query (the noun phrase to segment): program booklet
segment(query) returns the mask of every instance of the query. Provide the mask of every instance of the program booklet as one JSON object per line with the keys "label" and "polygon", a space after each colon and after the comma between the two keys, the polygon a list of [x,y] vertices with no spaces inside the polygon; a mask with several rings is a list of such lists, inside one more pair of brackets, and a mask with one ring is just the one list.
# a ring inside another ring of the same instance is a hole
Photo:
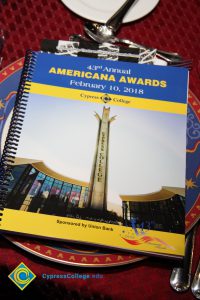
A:
{"label": "program booklet", "polygon": [[84,57],[80,57],[29,51],[26,56],[13,114],[7,119],[2,138],[5,144],[1,161],[0,177],[1,183],[0,195],[1,215],[0,228],[2,232],[21,234],[44,238],[78,242],[140,253],[179,258],[184,256],[185,232],[184,220],[185,216],[186,127],[188,80],[188,70],[183,68],[149,65]]}

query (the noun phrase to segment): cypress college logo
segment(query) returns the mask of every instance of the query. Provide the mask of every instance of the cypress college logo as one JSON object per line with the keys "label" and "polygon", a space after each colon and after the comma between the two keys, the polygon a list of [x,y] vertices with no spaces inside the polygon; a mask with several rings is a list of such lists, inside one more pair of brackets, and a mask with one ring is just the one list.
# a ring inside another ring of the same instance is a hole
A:
{"label": "cypress college logo", "polygon": [[107,103],[111,101],[112,100],[110,96],[108,94],[104,94],[101,98],[101,100],[105,103]]}
{"label": "cypress college logo", "polygon": [[36,276],[24,263],[20,263],[10,274],[8,277],[16,284],[19,289],[23,290],[33,281]]}

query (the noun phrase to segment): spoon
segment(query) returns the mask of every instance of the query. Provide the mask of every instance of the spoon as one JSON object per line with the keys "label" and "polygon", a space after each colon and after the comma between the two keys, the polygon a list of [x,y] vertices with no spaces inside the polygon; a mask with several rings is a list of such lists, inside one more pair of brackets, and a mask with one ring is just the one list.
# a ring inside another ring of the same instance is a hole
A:
{"label": "spoon", "polygon": [[110,17],[108,21],[104,24],[100,24],[96,23],[86,22],[84,28],[86,33],[93,39],[99,43],[107,42],[112,41],[115,39],[114,35],[122,23],[122,21],[125,15],[134,2],[136,2],[139,0],[126,0],[126,2],[115,12],[113,16]]}
{"label": "spoon", "polygon": [[[141,49],[146,50],[154,50],[149,47],[141,45],[132,41],[125,39],[120,39],[115,36],[115,34],[118,29],[122,23],[122,21],[126,13],[132,5],[136,2],[135,4],[136,4],[138,0],[127,0],[109,19],[105,24],[86,22],[84,26],[84,29],[87,35],[94,40],[99,43],[109,42],[114,43],[120,43],[128,45],[132,47]],[[160,58],[165,60],[166,61],[181,61],[182,57],[177,53],[164,51],[162,50],[156,49],[157,55]]]}
{"label": "spoon", "polygon": [[200,261],[199,261],[194,277],[193,282],[191,288],[192,292],[197,299],[200,299]]}

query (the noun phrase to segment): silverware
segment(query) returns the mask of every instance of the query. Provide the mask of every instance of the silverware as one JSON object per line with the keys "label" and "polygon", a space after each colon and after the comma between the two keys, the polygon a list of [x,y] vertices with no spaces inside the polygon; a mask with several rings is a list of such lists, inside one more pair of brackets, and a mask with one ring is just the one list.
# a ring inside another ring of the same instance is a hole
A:
{"label": "silverware", "polygon": [[192,68],[192,60],[188,59],[189,60],[183,59],[180,61],[169,61],[166,63],[170,66],[183,67],[184,67],[188,69],[189,70],[193,69]]}
{"label": "silverware", "polygon": [[194,278],[191,286],[191,290],[194,296],[198,299],[200,299],[200,259],[194,276]]}
{"label": "silverware", "polygon": [[[109,42],[112,43],[118,43],[128,45],[131,47],[136,48],[142,50],[152,51],[156,50],[156,57],[165,61],[170,65],[183,61],[183,59],[178,53],[174,52],[170,52],[158,49],[156,49],[139,44],[127,39],[121,39],[114,36],[112,30],[111,30],[104,25],[100,25],[96,23],[91,23],[87,22],[84,27],[85,31],[88,35],[91,38],[99,43]],[[191,61],[189,65],[189,66],[191,70]],[[188,67],[188,63],[187,66],[185,67]]]}
{"label": "silverware", "polygon": [[129,47],[134,48],[138,48],[142,51],[149,51],[149,53],[155,51],[155,55],[157,58],[162,60],[166,62],[167,64],[167,65],[179,67],[184,67],[190,70],[192,69],[192,60],[190,59],[183,59],[178,53],[174,52],[170,52],[162,50],[151,48],[142,45],[131,41],[126,39],[123,39],[115,38],[115,41],[119,43],[123,43],[129,45]]}
{"label": "silverware", "polygon": [[163,59],[168,62],[174,61],[173,62],[181,61],[183,59],[182,58],[178,53],[174,52],[170,52],[162,50],[156,49],[136,43],[127,39],[122,39],[115,37],[115,34],[117,30],[118,30],[122,23],[122,21],[125,15],[129,9],[134,3],[138,1],[139,0],[127,0],[109,20],[104,24],[86,22],[84,26],[84,29],[87,35],[94,40],[99,43],[109,42],[112,43],[119,43],[126,44],[132,47],[141,49],[142,50],[147,50],[151,51],[156,50],[156,56],[161,59]]}
{"label": "silverware", "polygon": [[110,28],[111,28],[113,33],[117,33],[116,32],[121,25],[124,17],[130,8],[134,3],[134,2],[138,2],[138,0],[126,0],[122,6],[114,13],[114,15],[110,17],[108,21],[107,21],[105,25]]}
{"label": "silverware", "polygon": [[194,243],[196,231],[196,229],[197,228],[193,229],[188,233],[186,237],[185,250],[185,255],[183,260],[183,264],[181,267],[175,268],[173,270],[170,279],[170,284],[173,289],[178,292],[183,292],[188,290],[190,286],[191,282],[191,272],[192,262],[194,247]]}
{"label": "silverware", "polygon": [[134,3],[138,1],[139,0],[126,0],[126,1],[114,14],[106,23],[102,25],[103,24],[96,23],[86,22],[84,27],[85,31],[91,38],[99,43],[108,42],[109,42],[113,41],[114,37],[114,35],[119,28],[125,15],[130,8]]}
{"label": "silverware", "polygon": [[[119,43],[129,45],[131,49],[132,48],[135,48],[140,49],[140,63],[152,63],[152,60],[155,56],[162,60],[166,62],[166,65],[168,65],[180,67],[185,67],[189,69],[189,71],[192,67],[192,60],[184,60],[178,53],[174,52],[169,52],[145,47],[139,44],[137,44],[127,39],[121,39],[115,38],[115,41]],[[70,40],[79,42],[82,41],[89,41],[86,37],[79,34],[75,34],[70,36]],[[145,52],[147,53],[145,55],[144,51]]]}
{"label": "silverware", "polygon": [[[127,0],[109,20],[104,24],[86,22],[84,26],[84,30],[89,37],[99,43],[109,42],[112,43],[120,43],[129,45],[131,47],[137,48],[141,50],[153,51],[156,50],[156,57],[163,60],[167,62],[168,65],[172,65],[180,67],[182,66],[188,68],[190,71],[192,64],[192,62],[187,61],[182,58],[178,53],[174,52],[170,52],[149,47],[136,43],[127,39],[121,39],[116,37],[115,34],[119,27],[121,26],[123,18],[129,9],[134,3],[139,0]],[[182,62],[182,65],[179,63]]]}
{"label": "silverware", "polygon": [[182,57],[176,52],[170,52],[158,49],[155,49],[151,47],[146,46],[139,44],[127,39],[120,39],[116,37],[115,37],[114,41],[120,43],[126,44],[130,46],[131,47],[138,48],[142,50],[149,50],[151,51],[156,50],[157,56],[159,58],[163,59],[167,61],[181,61],[182,59]]}

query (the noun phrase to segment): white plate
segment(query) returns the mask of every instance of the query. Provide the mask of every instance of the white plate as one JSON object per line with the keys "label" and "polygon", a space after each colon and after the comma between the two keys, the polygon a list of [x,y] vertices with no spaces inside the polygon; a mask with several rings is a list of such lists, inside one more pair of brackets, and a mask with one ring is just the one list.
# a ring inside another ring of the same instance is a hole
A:
{"label": "white plate", "polygon": [[[92,21],[100,22],[101,23],[105,23],[124,2],[126,0],[61,0],[67,7],[75,13],[83,17]],[[152,11],[155,7],[158,4],[159,0],[138,0],[130,9],[124,18],[123,23],[133,21],[143,17]]]}

